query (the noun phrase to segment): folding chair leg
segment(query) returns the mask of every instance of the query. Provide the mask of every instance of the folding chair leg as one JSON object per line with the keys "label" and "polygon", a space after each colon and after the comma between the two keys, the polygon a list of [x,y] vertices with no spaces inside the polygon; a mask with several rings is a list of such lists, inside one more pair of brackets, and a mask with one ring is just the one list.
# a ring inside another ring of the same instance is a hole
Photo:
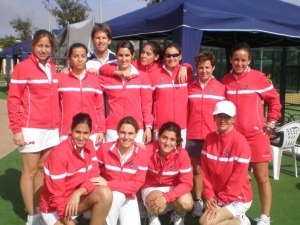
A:
{"label": "folding chair leg", "polygon": [[280,148],[273,146],[271,146],[271,148],[273,155],[273,179],[275,180],[279,180],[280,171],[282,155],[282,150]]}
{"label": "folding chair leg", "polygon": [[298,149],[298,146],[294,146],[293,148],[292,146],[292,151],[294,163],[294,171],[295,177],[298,177],[297,166],[296,150],[297,147]]}

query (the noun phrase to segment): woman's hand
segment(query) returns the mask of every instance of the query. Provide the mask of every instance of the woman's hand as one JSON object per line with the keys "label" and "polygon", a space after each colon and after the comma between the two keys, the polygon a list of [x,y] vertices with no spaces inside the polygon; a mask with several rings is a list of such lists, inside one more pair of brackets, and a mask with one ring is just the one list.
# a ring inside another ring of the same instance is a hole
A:
{"label": "woman's hand", "polygon": [[147,144],[151,142],[152,135],[151,132],[151,128],[150,127],[146,127],[143,135],[143,139],[145,144]]}
{"label": "woman's hand", "polygon": [[216,209],[218,207],[217,202],[218,201],[214,198],[211,198],[207,200],[205,204],[206,209],[211,210]]}
{"label": "woman's hand", "polygon": [[87,192],[86,188],[80,188],[75,191],[74,191],[69,200],[66,207],[65,212],[65,216],[66,218],[70,218],[78,214],[78,208],[80,201],[80,197],[86,193]]}
{"label": "woman's hand", "polygon": [[20,146],[24,146],[25,144],[23,134],[22,132],[18,132],[18,133],[13,134],[13,140],[16,145]]}
{"label": "woman's hand", "polygon": [[187,67],[183,66],[181,66],[179,71],[178,74],[178,79],[179,83],[186,83],[187,81]]}
{"label": "woman's hand", "polygon": [[65,74],[69,74],[69,68],[67,67],[65,67],[60,71]]}
{"label": "woman's hand", "polygon": [[90,179],[91,182],[98,186],[107,186],[107,182],[106,179],[102,178],[104,177],[98,176],[100,177],[94,177]]}
{"label": "woman's hand", "polygon": [[114,71],[114,75],[121,77],[125,77],[123,78],[127,79],[131,77],[131,75],[130,71],[120,71],[116,70],[118,71]]}
{"label": "woman's hand", "polygon": [[154,199],[150,200],[147,204],[147,205],[151,211],[151,212],[155,214],[159,214],[163,212],[167,207],[167,202],[166,198],[162,195],[161,195],[159,196],[158,196]]}
{"label": "woman's hand", "polygon": [[97,135],[95,144],[98,146],[99,145],[103,142],[104,137],[104,133],[98,133]]}
{"label": "woman's hand", "polygon": [[88,71],[88,72],[93,74],[98,75],[98,70],[97,70],[93,68],[89,68]]}

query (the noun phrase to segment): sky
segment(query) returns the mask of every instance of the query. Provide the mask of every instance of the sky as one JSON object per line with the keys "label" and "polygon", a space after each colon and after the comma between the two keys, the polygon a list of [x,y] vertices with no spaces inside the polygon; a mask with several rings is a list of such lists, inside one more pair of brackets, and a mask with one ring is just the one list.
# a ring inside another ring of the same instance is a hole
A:
{"label": "sky", "polygon": [[[21,19],[29,18],[32,20],[33,26],[39,29],[49,29],[49,15],[47,11],[42,3],[43,0],[1,0],[0,7],[0,38],[11,35],[16,37],[16,34],[10,23],[11,20],[16,19],[19,15]],[[100,11],[102,11],[102,21],[104,22],[108,20],[127,13],[141,8],[146,6],[146,1],[142,0],[86,0],[90,8],[92,8],[94,12],[91,12],[90,17],[95,16],[95,21],[100,23]],[[53,29],[58,28],[54,17],[50,15],[50,28]],[[50,0],[50,4],[55,4],[55,0]],[[102,2],[102,10],[100,10],[100,2]],[[80,1],[84,3],[84,0]]]}
{"label": "sky", "polygon": [[[58,27],[53,16],[50,16],[50,24],[49,21],[49,15],[47,11],[42,3],[43,0],[1,0],[0,7],[0,38],[4,38],[6,35],[10,35],[17,36],[14,30],[11,26],[9,22],[19,16],[23,19],[27,18],[27,17],[31,19],[33,23],[33,26],[39,29],[54,29]],[[102,11],[102,21],[104,22],[108,20],[146,6],[146,1],[142,0],[86,0],[88,4],[93,10],[90,15],[90,17],[95,16],[95,21],[100,23],[100,11]],[[300,0],[282,0],[284,1],[299,5],[300,7]],[[54,4],[54,0],[50,0],[50,4]],[[100,10],[100,2],[102,2],[102,10]],[[82,3],[85,0],[81,0]]]}

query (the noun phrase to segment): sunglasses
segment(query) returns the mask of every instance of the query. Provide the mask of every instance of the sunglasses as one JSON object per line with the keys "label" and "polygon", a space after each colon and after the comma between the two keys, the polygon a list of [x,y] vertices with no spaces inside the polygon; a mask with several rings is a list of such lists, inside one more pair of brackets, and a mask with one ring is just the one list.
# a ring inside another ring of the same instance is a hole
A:
{"label": "sunglasses", "polygon": [[177,53],[175,54],[165,54],[166,59],[167,58],[171,58],[171,57],[175,58],[179,56],[181,54]]}

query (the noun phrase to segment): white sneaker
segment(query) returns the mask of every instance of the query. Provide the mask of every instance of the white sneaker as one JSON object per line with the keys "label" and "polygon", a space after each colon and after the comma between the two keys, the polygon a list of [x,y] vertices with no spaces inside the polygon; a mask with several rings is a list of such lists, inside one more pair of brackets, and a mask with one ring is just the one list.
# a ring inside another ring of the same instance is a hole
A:
{"label": "white sneaker", "polygon": [[173,224],[176,225],[184,225],[184,218],[185,214],[181,215],[178,215],[174,210],[171,215],[171,222],[175,223]]}
{"label": "white sneaker", "polygon": [[44,225],[43,218],[42,220],[41,214],[37,213],[39,214],[31,215],[33,216],[29,215],[27,216],[27,220],[25,225]]}
{"label": "white sneaker", "polygon": [[83,213],[83,217],[84,219],[89,220],[91,219],[91,210],[88,210]]}
{"label": "white sneaker", "polygon": [[256,222],[257,220],[257,225],[270,225],[270,221],[271,223],[270,219],[271,218],[265,215],[265,214],[261,214],[260,218],[255,219]]}
{"label": "white sneaker", "polygon": [[244,215],[240,217],[241,225],[251,225],[251,223],[249,219],[246,215]]}
{"label": "white sneaker", "polygon": [[148,215],[149,223],[149,225],[161,225],[159,218],[157,215]]}
{"label": "white sneaker", "polygon": [[194,202],[194,208],[192,214],[193,217],[201,217],[203,214],[203,202],[202,200],[198,200]]}

